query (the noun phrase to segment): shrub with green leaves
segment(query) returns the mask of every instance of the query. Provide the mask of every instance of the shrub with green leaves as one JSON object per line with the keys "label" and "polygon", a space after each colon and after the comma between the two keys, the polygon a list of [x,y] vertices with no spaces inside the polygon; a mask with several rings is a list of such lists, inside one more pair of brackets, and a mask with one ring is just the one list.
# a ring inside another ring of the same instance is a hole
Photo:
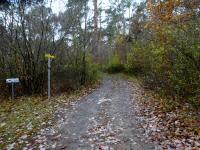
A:
{"label": "shrub with green leaves", "polygon": [[[198,99],[200,91],[200,51],[199,46],[200,34],[194,33],[194,27],[192,31],[189,23],[188,26],[185,26],[185,30],[183,33],[181,28],[174,26],[173,28],[168,28],[167,33],[164,34],[170,40],[167,42],[160,42],[156,39],[148,42],[144,42],[140,41],[134,42],[132,49],[128,56],[126,67],[128,71],[133,73],[142,75],[144,80],[147,85],[153,89],[157,90],[161,93],[165,95],[171,96],[175,99],[183,99],[196,104],[196,106],[198,102],[200,105],[200,100]],[[170,29],[174,32],[169,32]],[[185,35],[187,32],[187,36]],[[194,34],[196,35],[194,38]]]}
{"label": "shrub with green leaves", "polygon": [[118,73],[123,71],[124,69],[124,67],[123,62],[122,64],[119,56],[120,55],[114,54],[111,59],[110,59],[106,68],[106,71],[109,73]]}

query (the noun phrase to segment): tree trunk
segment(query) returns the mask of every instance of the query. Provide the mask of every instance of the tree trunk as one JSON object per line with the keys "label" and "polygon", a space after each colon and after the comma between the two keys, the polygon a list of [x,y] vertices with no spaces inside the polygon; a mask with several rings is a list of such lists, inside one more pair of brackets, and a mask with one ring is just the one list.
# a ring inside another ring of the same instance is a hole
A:
{"label": "tree trunk", "polygon": [[93,0],[94,8],[94,34],[93,45],[93,49],[92,50],[94,54],[98,54],[98,0]]}

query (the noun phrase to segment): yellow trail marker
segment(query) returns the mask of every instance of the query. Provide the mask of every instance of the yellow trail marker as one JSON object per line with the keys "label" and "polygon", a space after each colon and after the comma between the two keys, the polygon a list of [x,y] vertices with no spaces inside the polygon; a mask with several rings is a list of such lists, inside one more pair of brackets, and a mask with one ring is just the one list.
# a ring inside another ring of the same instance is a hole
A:
{"label": "yellow trail marker", "polygon": [[50,54],[45,54],[45,56],[46,58],[55,59],[55,56]]}
{"label": "yellow trail marker", "polygon": [[51,60],[56,58],[54,57],[56,56],[49,54],[45,54],[45,57],[48,58],[48,99],[50,99],[51,95]]}

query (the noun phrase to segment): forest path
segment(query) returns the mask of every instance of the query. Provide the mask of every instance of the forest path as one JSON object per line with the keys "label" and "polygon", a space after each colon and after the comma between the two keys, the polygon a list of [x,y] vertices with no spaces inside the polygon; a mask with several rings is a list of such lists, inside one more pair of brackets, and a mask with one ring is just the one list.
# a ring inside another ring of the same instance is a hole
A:
{"label": "forest path", "polygon": [[143,131],[139,129],[137,123],[137,119],[135,115],[134,100],[134,96],[135,85],[122,78],[118,76],[110,76],[104,78],[101,86],[92,93],[85,97],[80,101],[74,104],[65,110],[64,117],[60,122],[58,120],[57,127],[58,133],[56,137],[52,135],[47,136],[47,142],[45,147],[49,149],[67,149],[71,150],[86,149],[88,150],[93,149],[123,149],[146,150],[154,149],[153,144],[148,144],[141,140],[145,137],[142,135]]}

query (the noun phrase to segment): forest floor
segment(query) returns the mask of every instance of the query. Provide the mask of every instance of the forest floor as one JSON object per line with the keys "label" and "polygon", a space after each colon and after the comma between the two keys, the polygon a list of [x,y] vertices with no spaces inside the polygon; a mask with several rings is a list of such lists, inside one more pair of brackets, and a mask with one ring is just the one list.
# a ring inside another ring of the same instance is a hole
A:
{"label": "forest floor", "polygon": [[49,100],[45,97],[38,96],[26,97],[28,96],[16,98],[15,100],[8,99],[10,100],[6,99],[0,101],[0,149],[22,149],[25,147],[26,150],[27,145],[31,145],[36,142],[41,143],[38,141],[32,138],[42,129],[53,125],[54,123],[56,111],[62,108],[69,107],[69,105],[75,101],[81,100],[81,98],[90,93],[99,85],[99,82],[94,83],[96,84],[85,86],[87,87],[82,87],[76,91],[74,91],[71,93],[64,93],[60,95],[54,96]]}
{"label": "forest floor", "polygon": [[[140,150],[163,149],[200,149],[200,126],[197,112],[190,110],[189,103],[181,107],[173,103],[172,109],[167,109],[166,111],[167,105],[161,100],[155,100],[155,98],[151,92],[144,90],[137,80],[134,80],[117,75],[112,75],[110,76],[105,76],[98,88],[91,88],[81,92],[83,94],[77,94],[65,97],[61,96],[54,98],[54,102],[48,105],[39,103],[39,107],[37,111],[37,116],[41,117],[41,121],[31,120],[32,124],[30,126],[30,120],[24,123],[26,125],[24,129],[19,132],[17,137],[9,142],[6,141],[8,145],[6,149],[42,149],[68,149],[72,150],[83,149],[97,149],[101,150],[114,149],[128,149]],[[34,127],[36,123],[39,124],[37,129],[33,134],[23,131]],[[13,123],[4,130],[4,136],[12,129]],[[29,107],[30,111],[25,113],[26,115],[35,114]],[[0,128],[5,129],[6,123],[1,123]],[[41,111],[45,108],[54,107],[51,109],[47,109],[47,111]],[[5,136],[0,139],[3,144]],[[29,117],[35,118],[34,115]],[[46,116],[54,116],[54,118]]]}

